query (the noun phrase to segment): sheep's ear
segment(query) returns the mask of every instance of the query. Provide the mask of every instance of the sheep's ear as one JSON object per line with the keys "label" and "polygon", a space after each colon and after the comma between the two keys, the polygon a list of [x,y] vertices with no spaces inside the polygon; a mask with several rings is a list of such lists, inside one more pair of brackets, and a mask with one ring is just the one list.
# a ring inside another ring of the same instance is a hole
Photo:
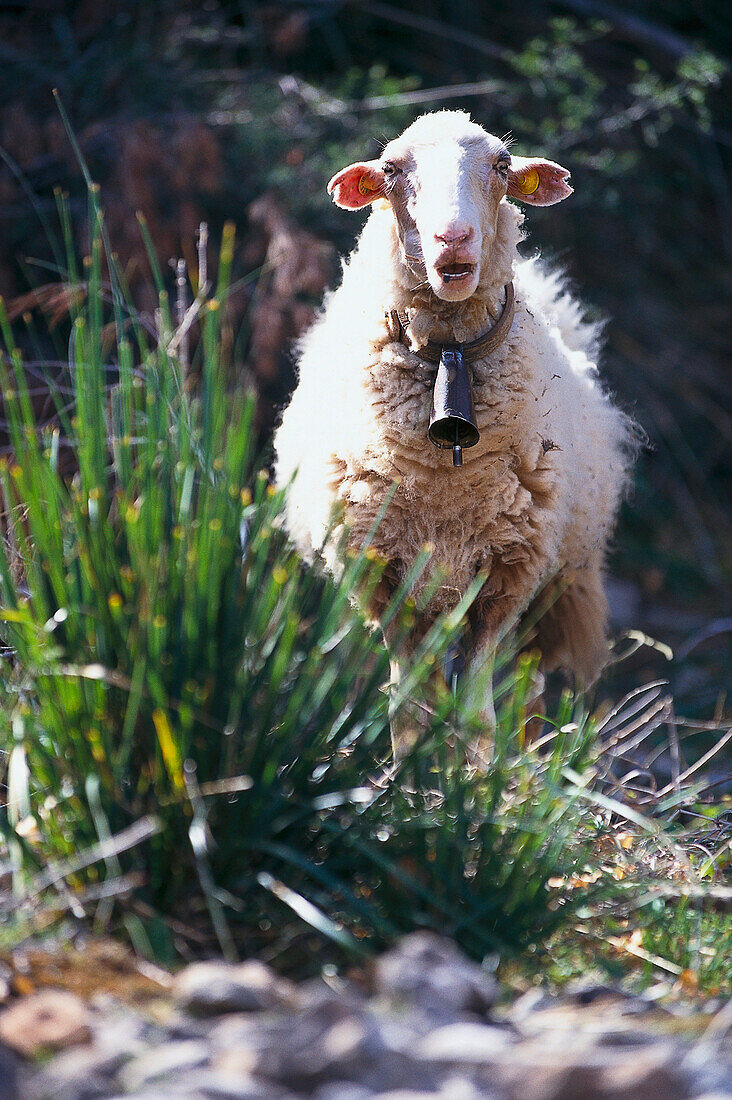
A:
{"label": "sheep's ear", "polygon": [[340,207],[350,209],[358,209],[382,197],[384,193],[385,177],[377,161],[352,164],[339,172],[328,183],[327,189],[333,200]]}
{"label": "sheep's ear", "polygon": [[549,206],[561,201],[573,193],[573,189],[566,181],[570,174],[568,170],[553,162],[540,158],[525,158],[512,156],[508,179],[508,196],[539,206]]}

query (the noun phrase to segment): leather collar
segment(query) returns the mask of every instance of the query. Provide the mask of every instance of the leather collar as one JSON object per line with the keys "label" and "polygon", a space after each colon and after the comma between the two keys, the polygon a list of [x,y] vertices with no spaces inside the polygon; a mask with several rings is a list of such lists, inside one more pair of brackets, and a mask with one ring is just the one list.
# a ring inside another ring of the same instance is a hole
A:
{"label": "leather collar", "polygon": [[[513,321],[515,309],[514,283],[510,282],[505,287],[505,303],[499,318],[489,330],[476,340],[461,344],[430,341],[415,352],[419,357],[432,363],[439,363],[443,348],[459,348],[466,362],[471,363],[485,356],[497,348],[507,337]],[[407,340],[408,318],[406,314],[400,314],[398,310],[391,310],[386,312],[386,324],[392,340],[401,342],[408,346]]]}

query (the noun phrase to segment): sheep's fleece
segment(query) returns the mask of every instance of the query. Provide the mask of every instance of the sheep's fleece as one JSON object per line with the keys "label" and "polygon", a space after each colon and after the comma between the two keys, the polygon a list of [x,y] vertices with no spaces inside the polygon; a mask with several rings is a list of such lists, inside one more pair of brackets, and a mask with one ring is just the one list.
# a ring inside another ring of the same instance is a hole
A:
{"label": "sheep's fleece", "polygon": [[[423,622],[455,604],[480,570],[488,578],[470,617],[475,639],[493,644],[524,612],[541,590],[554,592],[533,636],[547,668],[560,666],[586,682],[597,674],[605,657],[606,604],[602,588],[603,559],[630,462],[632,426],[601,389],[596,372],[597,328],[581,320],[581,309],[567,292],[561,277],[518,255],[523,213],[504,196],[523,197],[510,183],[506,147],[460,112],[444,111],[422,116],[387,150],[444,165],[470,148],[471,164],[494,155],[491,198],[477,200],[482,223],[479,283],[468,299],[434,293],[425,245],[419,256],[419,194],[412,205],[411,233],[400,232],[396,202],[381,189],[353,254],[344,262],[342,284],[327,297],[322,314],[300,343],[298,384],[275,436],[277,484],[291,484],[286,519],[293,540],[307,558],[319,552],[336,506],[341,504],[351,546],[363,545],[384,500],[396,481],[397,489],[374,538],[375,548],[389,560],[385,579],[370,609],[375,617],[424,544],[434,547],[431,563],[442,571],[442,583],[428,603]],[[453,468],[450,451],[437,449],[427,438],[435,366],[418,355],[426,341],[453,342],[476,340],[497,321],[511,278],[516,289],[515,317],[507,339],[494,351],[470,366],[480,443],[465,452],[463,468]],[[408,345],[392,340],[384,316],[395,308],[408,315]],[[338,530],[323,549],[328,567],[337,572]],[[429,238],[434,247],[449,247],[451,237],[446,233]],[[429,570],[414,587],[417,599],[427,582]]]}

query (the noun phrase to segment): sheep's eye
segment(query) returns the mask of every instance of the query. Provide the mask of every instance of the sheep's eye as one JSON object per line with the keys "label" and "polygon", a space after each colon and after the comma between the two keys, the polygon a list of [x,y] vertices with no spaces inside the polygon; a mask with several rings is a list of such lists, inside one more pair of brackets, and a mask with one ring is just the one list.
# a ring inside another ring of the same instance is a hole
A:
{"label": "sheep's eye", "polygon": [[398,174],[401,170],[397,166],[390,162],[385,162],[382,167],[382,170],[386,176],[394,176]]}

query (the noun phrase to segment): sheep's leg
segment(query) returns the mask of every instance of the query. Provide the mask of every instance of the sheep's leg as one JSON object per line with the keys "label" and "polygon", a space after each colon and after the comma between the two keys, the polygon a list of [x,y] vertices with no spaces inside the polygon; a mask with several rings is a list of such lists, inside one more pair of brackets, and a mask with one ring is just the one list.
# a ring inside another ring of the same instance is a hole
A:
{"label": "sheep's leg", "polygon": [[[382,631],[390,659],[389,716],[393,758],[396,764],[405,757],[418,741],[420,733],[420,724],[409,700],[400,700],[399,695],[413,652],[414,640],[400,637],[398,619]],[[389,564],[369,600],[367,612],[373,620],[378,621],[390,605],[399,582],[399,575],[394,564]]]}
{"label": "sheep's leg", "polygon": [[[471,747],[478,765],[484,763],[493,741],[497,722],[495,710],[493,677],[497,644],[495,639],[486,639],[471,661],[465,698],[469,714],[477,714],[483,727],[480,735]],[[525,702],[525,719],[523,725],[524,743],[528,744],[540,735],[544,723],[540,716],[544,709],[545,676],[539,667],[536,672]]]}
{"label": "sheep's leg", "polygon": [[[542,562],[535,558],[529,563],[495,561],[484,587],[468,614],[472,635],[473,655],[470,661],[470,683],[467,698],[473,712],[477,712],[483,724],[483,731],[475,748],[476,752],[485,755],[493,741],[496,725],[492,678],[494,669],[496,648],[501,639],[513,625],[530,599],[536,583],[535,578],[542,568]],[[540,696],[543,685],[543,676],[535,696]]]}
{"label": "sheep's leg", "polygon": [[496,718],[493,694],[493,678],[497,640],[494,635],[484,635],[482,641],[469,656],[467,666],[467,682],[464,697],[467,714],[478,716],[482,727],[480,735],[470,747],[470,751],[478,766],[485,766],[486,755],[490,750],[495,733]]}
{"label": "sheep's leg", "polygon": [[542,653],[542,667],[547,671],[559,668],[574,676],[577,686],[589,684],[596,678],[606,661],[608,650],[606,637],[607,605],[602,583],[601,564],[599,560],[589,567],[558,577],[555,583],[555,592],[541,595],[540,603],[549,603],[536,622],[535,637],[532,643]]}
{"label": "sheep's leg", "polygon": [[545,713],[546,706],[544,698],[545,677],[541,665],[535,672],[533,681],[525,702],[525,717],[523,723],[523,742],[526,746],[539,739],[543,731],[544,725],[544,720],[541,716]]}
{"label": "sheep's leg", "polygon": [[398,657],[390,656],[390,685],[389,716],[393,756],[395,764],[404,758],[417,743],[420,733],[419,722],[412,706],[408,701],[399,701],[399,692],[405,676],[408,659],[404,653]]}
{"label": "sheep's leg", "polygon": [[405,639],[396,623],[384,631],[384,637],[390,659],[390,690],[389,713],[392,746],[394,761],[399,762],[417,745],[429,723],[429,714],[423,705],[403,697],[403,687],[415,657],[415,652],[432,622],[429,618],[422,618]]}

